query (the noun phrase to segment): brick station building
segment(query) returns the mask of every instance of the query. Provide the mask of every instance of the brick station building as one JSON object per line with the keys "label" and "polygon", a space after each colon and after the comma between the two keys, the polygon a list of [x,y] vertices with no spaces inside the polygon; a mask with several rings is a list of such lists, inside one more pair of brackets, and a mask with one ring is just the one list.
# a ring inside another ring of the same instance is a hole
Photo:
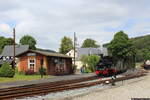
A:
{"label": "brick station building", "polygon": [[[28,46],[26,46],[26,49],[24,45],[17,47],[16,48],[16,56],[18,60],[17,63],[18,61],[17,65],[19,73],[20,72],[26,72],[28,71],[39,72],[39,68],[42,66],[45,67],[47,72],[45,72],[49,75],[58,75],[71,74],[72,72],[72,58],[68,56],[54,52],[43,51],[39,50],[32,50],[28,49]],[[11,52],[8,52],[13,50],[13,47],[11,46],[7,46],[7,50],[5,47],[4,50],[5,50],[3,54],[2,52],[3,56],[5,54],[13,55],[12,54],[8,54]],[[23,48],[24,50],[21,49]]]}

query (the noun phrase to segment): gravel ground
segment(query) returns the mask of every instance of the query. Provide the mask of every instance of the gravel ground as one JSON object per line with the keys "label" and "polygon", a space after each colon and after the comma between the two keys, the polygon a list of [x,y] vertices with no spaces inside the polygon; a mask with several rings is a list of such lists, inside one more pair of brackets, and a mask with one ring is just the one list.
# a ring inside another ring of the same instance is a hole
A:
{"label": "gravel ground", "polygon": [[60,92],[48,94],[43,96],[38,96],[27,98],[21,99],[24,100],[93,100],[121,100],[131,100],[131,98],[139,98],[137,97],[144,98],[150,98],[150,74],[147,74],[149,75],[143,77],[127,80],[123,82],[118,82],[117,81],[116,86],[106,85],[99,85],[87,88],[78,89],[74,90]]}
{"label": "gravel ground", "polygon": [[131,100],[131,98],[150,98],[150,74],[147,75],[149,76],[146,76],[139,78],[129,80],[125,81],[124,82],[122,86],[121,83],[118,83],[117,86],[112,87],[102,90],[96,89],[93,93],[93,91],[87,94],[81,95],[82,96],[77,96],[73,98],[72,97],[69,99],[67,100]]}
{"label": "gravel ground", "polygon": [[85,94],[85,93],[89,93],[89,92],[93,91],[98,88],[101,89],[107,88],[110,86],[98,85],[96,86],[94,86],[86,88],[77,89],[66,91],[59,92],[47,94],[48,95],[41,96],[29,97],[22,99],[15,99],[18,100],[57,100],[64,99],[62,100],[69,98],[67,97],[71,98],[69,97],[74,97]]}

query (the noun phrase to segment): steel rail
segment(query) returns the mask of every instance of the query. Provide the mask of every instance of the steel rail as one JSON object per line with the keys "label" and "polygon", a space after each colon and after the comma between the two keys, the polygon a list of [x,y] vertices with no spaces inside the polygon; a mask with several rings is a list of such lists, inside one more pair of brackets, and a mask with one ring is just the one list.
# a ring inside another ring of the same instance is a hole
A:
{"label": "steel rail", "polygon": [[[53,87],[49,87],[43,88],[42,87],[38,89],[39,88],[33,88],[35,87],[28,89],[29,90],[23,92],[19,91],[16,91],[15,93],[15,91],[7,93],[7,92],[0,96],[0,100],[7,99],[7,100],[10,99],[12,100],[12,98],[17,98],[29,96],[40,95],[44,95],[49,93],[62,91],[65,90],[77,89],[79,88],[88,87],[96,85],[103,83],[105,83],[107,81],[113,82],[112,81],[111,79],[107,79],[105,80],[90,82],[82,83],[78,83],[72,84],[74,83],[70,84],[66,84],[58,86],[58,85]],[[116,78],[118,79],[115,79],[116,82],[119,81],[125,80],[133,78],[141,77],[142,76],[146,74],[141,73],[140,74],[127,76]]]}

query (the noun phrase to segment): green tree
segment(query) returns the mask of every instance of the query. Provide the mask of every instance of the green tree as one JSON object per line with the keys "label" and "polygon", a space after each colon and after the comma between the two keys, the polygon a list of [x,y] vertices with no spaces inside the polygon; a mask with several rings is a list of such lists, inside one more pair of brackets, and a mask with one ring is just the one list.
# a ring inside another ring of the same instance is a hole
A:
{"label": "green tree", "polygon": [[[146,36],[141,36],[128,39],[131,40],[136,50],[136,62],[141,62],[147,59],[148,57],[146,56],[150,56],[148,54],[149,51],[150,53],[150,40],[149,42],[150,38],[150,35],[144,35]],[[108,47],[110,43],[105,44],[102,46],[107,47]]]}
{"label": "green tree", "polygon": [[60,53],[65,54],[68,52],[73,49],[73,43],[71,38],[64,36],[61,40],[61,42],[59,50]]}
{"label": "green tree", "polygon": [[84,48],[93,47],[94,48],[98,48],[99,46],[100,45],[96,44],[96,41],[92,39],[88,38],[85,40],[84,41],[81,47]]}
{"label": "green tree", "polygon": [[137,50],[136,57],[136,61],[139,62],[150,59],[149,55],[150,57],[150,35],[145,35],[147,36],[141,36],[133,38],[130,39],[133,41],[133,42]]}
{"label": "green tree", "polygon": [[95,68],[98,63],[100,59],[100,57],[96,55],[92,55],[88,56],[88,60],[87,63],[89,68],[93,73],[95,70]]}
{"label": "green tree", "polygon": [[100,59],[100,57],[96,55],[92,55],[88,56],[84,55],[80,58],[82,59],[80,59],[84,66],[86,66],[86,69],[91,70],[89,71],[94,72],[95,70],[95,68],[98,63]]}
{"label": "green tree", "polygon": [[128,35],[123,32],[124,31],[120,31],[116,33],[113,40],[111,42],[108,47],[108,48],[111,52],[113,57],[118,60],[121,60],[124,64],[128,64],[128,68],[130,66],[135,67],[134,65],[135,57],[135,53],[136,51],[134,46],[133,45],[132,41],[130,39],[129,41]]}
{"label": "green tree", "polygon": [[13,43],[13,39],[11,38],[0,37],[0,54],[2,52],[3,48],[7,45],[12,45]]}
{"label": "green tree", "polygon": [[29,45],[29,48],[35,50],[36,48],[35,44],[36,46],[36,42],[35,38],[29,35],[27,35],[23,36],[20,40],[20,44],[23,45]]}
{"label": "green tree", "polygon": [[143,56],[144,60],[150,60],[150,50],[148,49],[143,49],[142,52],[143,52]]}

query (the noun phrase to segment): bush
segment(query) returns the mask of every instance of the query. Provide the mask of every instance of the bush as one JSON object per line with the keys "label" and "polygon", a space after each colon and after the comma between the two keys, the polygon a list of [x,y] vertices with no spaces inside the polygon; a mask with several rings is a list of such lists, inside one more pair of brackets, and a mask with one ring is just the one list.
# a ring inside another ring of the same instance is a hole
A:
{"label": "bush", "polygon": [[13,77],[15,74],[15,70],[11,67],[9,63],[5,62],[4,62],[0,69],[0,77]]}
{"label": "bush", "polygon": [[88,68],[87,67],[84,71],[84,73],[92,73],[92,71]]}

